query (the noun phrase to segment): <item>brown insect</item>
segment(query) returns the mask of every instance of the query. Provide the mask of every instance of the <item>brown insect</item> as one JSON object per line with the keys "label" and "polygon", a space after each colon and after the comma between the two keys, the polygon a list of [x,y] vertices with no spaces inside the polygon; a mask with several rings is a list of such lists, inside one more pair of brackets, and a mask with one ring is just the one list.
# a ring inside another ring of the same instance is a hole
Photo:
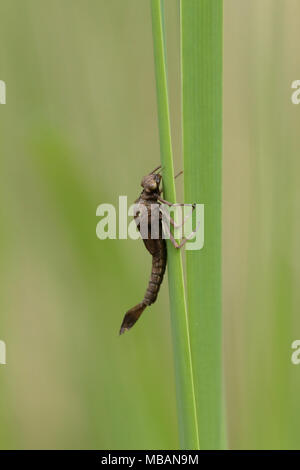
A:
{"label": "brown insect", "polygon": [[[159,172],[155,172],[161,168],[160,165],[149,174],[143,177],[141,184],[143,190],[138,198],[135,202],[143,208],[142,215],[139,211],[134,217],[145,245],[152,257],[152,267],[151,274],[147,289],[143,299],[140,303],[128,310],[124,317],[120,330],[120,334],[122,334],[133,326],[139,318],[147,306],[149,306],[155,302],[164,276],[167,262],[167,256],[166,241],[163,237],[163,217],[166,216],[166,212],[161,210],[161,203],[171,206],[191,206],[193,211],[196,204],[173,204],[161,198],[162,189],[160,189],[160,185],[162,178]],[[158,236],[155,238],[151,237],[152,232],[153,212],[156,207],[159,211],[158,218]],[[188,237],[186,237],[178,244],[169,230],[168,236],[175,248],[180,249],[195,232]],[[176,228],[180,227],[184,223],[186,219],[179,225],[168,215],[168,219],[171,225]],[[147,228],[147,233],[142,233],[141,227],[143,220]],[[175,178],[183,173],[181,171]]]}

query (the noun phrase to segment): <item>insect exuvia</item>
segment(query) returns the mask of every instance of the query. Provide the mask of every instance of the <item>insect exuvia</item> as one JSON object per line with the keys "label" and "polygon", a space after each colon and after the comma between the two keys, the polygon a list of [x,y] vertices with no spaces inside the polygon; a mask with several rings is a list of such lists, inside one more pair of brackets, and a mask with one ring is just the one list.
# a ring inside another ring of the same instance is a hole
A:
{"label": "insect exuvia", "polygon": [[[161,198],[162,189],[160,189],[160,185],[162,177],[158,171],[161,167],[160,165],[149,174],[143,177],[141,184],[143,189],[139,197],[135,202],[146,209],[143,213],[142,217],[146,217],[146,223],[148,226],[147,237],[141,233],[143,241],[152,258],[152,268],[150,278],[146,292],[142,301],[126,312],[120,330],[120,334],[122,334],[133,326],[139,318],[147,306],[149,306],[155,302],[164,276],[167,262],[167,254],[166,241],[163,237],[163,214],[166,216],[165,212],[161,210],[161,203],[171,206],[191,206],[193,211],[195,204],[173,204]],[[154,205],[159,207],[159,229],[158,238],[152,238],[148,235],[151,234],[151,225],[152,221],[151,216]],[[186,237],[178,244],[171,233],[169,233],[169,238],[175,248],[181,248],[190,237]],[[141,217],[136,213],[135,218],[138,230],[141,228]],[[177,227],[173,219],[168,214],[168,219],[171,225]],[[182,173],[181,171],[175,178]]]}

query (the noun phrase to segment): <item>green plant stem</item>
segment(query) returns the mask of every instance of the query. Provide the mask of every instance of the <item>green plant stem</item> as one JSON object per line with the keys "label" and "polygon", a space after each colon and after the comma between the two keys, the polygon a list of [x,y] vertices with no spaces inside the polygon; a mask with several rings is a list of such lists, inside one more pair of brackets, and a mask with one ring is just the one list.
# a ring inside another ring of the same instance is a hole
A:
{"label": "green plant stem", "polygon": [[221,324],[221,166],[222,144],[222,0],[181,0],[181,37],[183,136],[183,142],[185,185],[185,201],[205,204],[205,238],[203,250],[186,252],[187,297],[189,313],[191,346],[196,394],[196,400],[200,446],[204,449],[218,449],[223,446],[222,389],[222,370],[221,353],[222,347]]}
{"label": "green plant stem", "polygon": [[[174,351],[177,401],[178,405],[179,433],[181,448],[190,449],[199,449],[198,425],[191,354],[187,311],[186,306],[181,255],[167,240],[168,260],[168,276]],[[171,202],[176,202],[173,164],[167,82],[165,48],[162,4],[161,0],[151,0],[152,20],[155,67],[157,94],[158,118],[161,154],[161,162],[163,167],[164,187],[164,197]]]}

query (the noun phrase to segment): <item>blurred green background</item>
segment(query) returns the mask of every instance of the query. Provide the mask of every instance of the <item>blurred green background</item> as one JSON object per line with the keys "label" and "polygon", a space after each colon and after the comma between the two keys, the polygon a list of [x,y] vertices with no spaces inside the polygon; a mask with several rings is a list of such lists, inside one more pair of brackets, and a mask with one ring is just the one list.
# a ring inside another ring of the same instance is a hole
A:
{"label": "blurred green background", "polygon": [[[167,283],[163,284],[159,299],[130,333],[118,338],[118,331],[125,311],[142,299],[150,271],[151,260],[140,241],[96,239],[96,207],[103,202],[118,204],[118,195],[126,195],[132,203],[139,194],[140,177],[159,164],[159,154],[150,8],[148,0],[0,0],[0,79],[7,83],[7,105],[0,105],[1,191],[0,339],[7,344],[7,365],[0,367],[0,448],[41,448],[168,449],[178,447],[176,409]],[[300,4],[298,0],[224,0],[224,147],[223,170],[223,272],[224,358],[229,448],[300,448],[300,406],[299,402],[300,368],[291,364],[291,342],[300,338],[299,189],[299,139],[300,108],[291,103],[291,82],[300,78],[298,51]],[[179,1],[166,0],[168,67],[176,171],[181,169],[179,26]]]}

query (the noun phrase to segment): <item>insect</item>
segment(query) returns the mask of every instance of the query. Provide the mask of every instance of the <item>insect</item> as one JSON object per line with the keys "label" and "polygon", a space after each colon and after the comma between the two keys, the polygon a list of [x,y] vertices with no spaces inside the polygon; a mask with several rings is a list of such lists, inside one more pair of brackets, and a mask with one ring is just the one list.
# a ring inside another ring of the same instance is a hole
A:
{"label": "insect", "polygon": [[[143,208],[142,215],[138,212],[134,217],[139,231],[141,232],[141,227],[143,220],[147,228],[147,233],[141,233],[144,244],[146,248],[152,256],[152,268],[150,278],[146,292],[142,301],[126,312],[120,330],[120,334],[122,334],[133,326],[139,318],[147,306],[149,306],[155,302],[164,276],[167,262],[167,256],[166,241],[163,237],[163,217],[166,217],[166,212],[162,210],[161,203],[170,206],[192,206],[192,212],[197,204],[173,204],[165,200],[161,197],[162,189],[160,189],[160,184],[162,180],[162,176],[157,171],[161,169],[161,165],[153,170],[150,174],[144,176],[141,182],[143,189],[139,197],[135,202]],[[153,212],[154,208],[158,208],[159,212],[158,217],[158,238],[151,238],[151,226],[153,222]],[[173,245],[176,249],[180,249],[195,233],[195,231],[178,243],[169,230],[168,236]],[[186,219],[179,225],[168,215],[168,219],[171,225],[176,228],[182,226]],[[183,173],[181,171],[175,178]]]}

